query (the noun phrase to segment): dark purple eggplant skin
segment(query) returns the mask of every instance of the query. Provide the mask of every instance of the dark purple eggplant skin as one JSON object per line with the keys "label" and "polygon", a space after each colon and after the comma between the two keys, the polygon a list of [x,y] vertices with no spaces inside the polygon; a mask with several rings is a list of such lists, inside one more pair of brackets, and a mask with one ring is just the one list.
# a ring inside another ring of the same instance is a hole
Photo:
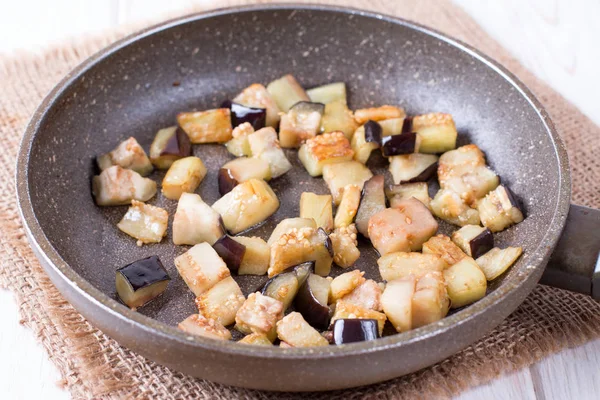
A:
{"label": "dark purple eggplant skin", "polygon": [[333,336],[334,344],[337,345],[373,340],[378,338],[378,322],[374,319],[340,319],[335,321],[333,328]]}
{"label": "dark purple eggplant skin", "polygon": [[234,240],[227,235],[224,235],[213,244],[213,248],[226,264],[230,271],[234,273],[238,271],[240,266],[246,250],[246,246]]}
{"label": "dark purple eggplant skin", "polygon": [[369,143],[376,143],[380,148],[383,142],[382,131],[380,124],[372,120],[368,120],[364,125],[365,141]]}
{"label": "dark purple eggplant skin", "polygon": [[313,102],[301,101],[294,104],[289,110],[299,113],[304,113],[317,112],[322,115],[324,114],[325,105],[323,103]]}
{"label": "dark purple eggplant skin", "polygon": [[365,208],[376,202],[377,202],[385,208],[387,199],[386,198],[384,190],[385,179],[383,175],[375,175],[365,182],[361,195],[361,199],[356,216],[355,222],[359,233],[366,237],[367,235],[365,231],[366,227],[364,221],[372,216],[372,209]]}
{"label": "dark purple eggplant skin", "polygon": [[118,269],[117,270],[129,283],[134,291],[135,291],[159,282],[171,279],[158,256],[152,256],[139,260]]}
{"label": "dark purple eggplant skin", "polygon": [[325,246],[329,253],[331,257],[334,257],[333,245],[329,236],[325,230],[323,228],[319,227],[317,234],[319,237],[323,239]]}
{"label": "dark purple eggplant skin", "polygon": [[320,304],[313,294],[310,287],[308,278],[300,287],[294,301],[295,310],[301,313],[305,320],[312,326],[318,329],[328,329],[330,318],[330,311],[328,306]]}
{"label": "dark purple eggplant skin", "polygon": [[225,168],[220,168],[218,175],[218,186],[220,195],[222,196],[228,193],[236,187],[239,183],[231,174],[230,170]]}
{"label": "dark purple eggplant skin", "polygon": [[437,162],[435,162],[428,167],[424,170],[417,176],[408,180],[401,181],[400,184],[404,183],[425,182],[426,182],[434,176],[437,170]]}
{"label": "dark purple eggplant skin", "polygon": [[517,208],[524,214],[523,208],[520,201],[512,191],[507,186],[503,186],[506,192],[508,198],[512,206]]}
{"label": "dark purple eggplant skin", "polygon": [[382,155],[386,157],[397,155],[408,154],[414,153],[417,141],[417,134],[414,132],[409,132],[398,135],[388,136],[383,138],[382,147]]}
{"label": "dark purple eggplant skin", "polygon": [[264,108],[249,107],[227,100],[222,103],[221,108],[229,108],[231,112],[231,119],[232,127],[235,127],[243,123],[248,122],[252,125],[255,130],[257,130],[265,127],[266,123],[266,109]]}
{"label": "dark purple eggplant skin", "polygon": [[408,116],[404,118],[402,129],[402,133],[407,133],[412,131],[412,125],[413,117],[408,117]]}
{"label": "dark purple eggplant skin", "polygon": [[161,151],[160,156],[171,155],[177,156],[182,158],[190,156],[192,153],[192,147],[191,142],[188,135],[178,126],[176,130],[166,143],[164,149]]}
{"label": "dark purple eggplant skin", "polygon": [[494,240],[492,232],[487,228],[469,242],[469,246],[471,251],[471,257],[475,259],[486,253],[494,247]]}

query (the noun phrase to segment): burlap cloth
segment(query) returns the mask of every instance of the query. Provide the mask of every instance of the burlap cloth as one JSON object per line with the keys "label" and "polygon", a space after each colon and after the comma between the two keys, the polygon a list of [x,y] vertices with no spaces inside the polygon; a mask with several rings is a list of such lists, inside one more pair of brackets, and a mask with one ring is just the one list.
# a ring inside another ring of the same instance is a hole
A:
{"label": "burlap cloth", "polygon": [[[62,382],[75,398],[154,398],[158,399],[205,398],[294,398],[301,395],[267,393],[224,386],[192,378],[158,365],[130,352],[94,328],[63,299],[44,273],[29,247],[18,215],[13,181],[16,156],[21,135],[30,116],[43,97],[65,73],[89,56],[120,37],[141,26],[118,29],[96,38],[79,39],[39,54],[0,58],[0,233],[0,285],[14,292],[20,310],[21,322],[33,330],[62,374]],[[527,366],[547,355],[566,347],[576,346],[600,335],[600,305],[589,298],[540,285],[513,314],[488,336],[456,355],[434,366],[411,375],[371,386],[323,394],[315,394],[310,398],[377,398],[448,397],[472,386],[486,382],[500,374]],[[471,44],[497,59],[529,85],[547,108],[568,148],[573,174],[573,202],[594,207],[600,207],[600,167],[596,157],[600,152],[600,129],[557,93],[539,81],[495,42],[458,7],[447,2],[408,0],[373,0],[364,3],[357,0],[331,1],[395,15],[429,25]],[[250,1],[214,1],[214,8]]]}

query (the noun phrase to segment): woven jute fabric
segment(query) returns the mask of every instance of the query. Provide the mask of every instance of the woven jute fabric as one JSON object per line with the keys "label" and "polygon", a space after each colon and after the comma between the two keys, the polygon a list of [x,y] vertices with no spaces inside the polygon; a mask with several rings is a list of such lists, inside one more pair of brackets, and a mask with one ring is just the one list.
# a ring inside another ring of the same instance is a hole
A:
{"label": "woven jute fabric", "polygon": [[[14,183],[15,161],[21,135],[30,116],[45,94],[73,67],[103,47],[141,26],[136,26],[108,32],[100,37],[80,39],[49,50],[40,55],[22,55],[0,58],[0,197],[0,285],[14,292],[23,323],[35,333],[62,374],[62,382],[75,398],[150,398],[155,399],[212,398],[221,399],[244,398],[294,398],[298,397],[347,399],[354,398],[432,398],[449,397],[469,387],[486,382],[499,375],[528,365],[560,349],[581,344],[600,335],[600,305],[587,297],[539,285],[517,311],[486,337],[458,354],[436,365],[408,376],[371,386],[342,391],[307,395],[270,393],[234,388],[192,378],[149,361],[123,348],[92,326],[63,299],[43,271],[28,245],[17,210]],[[398,16],[430,26],[463,40],[497,59],[528,84],[548,110],[568,148],[573,174],[573,202],[594,207],[600,207],[600,166],[596,155],[600,153],[600,129],[563,98],[526,70],[455,5],[442,1],[396,0],[372,0],[368,2],[346,0],[329,3],[351,5]],[[212,7],[250,3],[246,1],[215,1]],[[210,8],[205,3],[204,7],[186,11],[199,11]]]}

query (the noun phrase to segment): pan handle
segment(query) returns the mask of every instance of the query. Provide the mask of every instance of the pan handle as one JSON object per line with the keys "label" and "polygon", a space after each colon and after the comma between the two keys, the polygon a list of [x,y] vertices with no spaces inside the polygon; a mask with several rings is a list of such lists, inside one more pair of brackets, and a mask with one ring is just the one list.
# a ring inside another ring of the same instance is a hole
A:
{"label": "pan handle", "polygon": [[600,210],[571,204],[565,228],[539,283],[589,295],[600,301]]}

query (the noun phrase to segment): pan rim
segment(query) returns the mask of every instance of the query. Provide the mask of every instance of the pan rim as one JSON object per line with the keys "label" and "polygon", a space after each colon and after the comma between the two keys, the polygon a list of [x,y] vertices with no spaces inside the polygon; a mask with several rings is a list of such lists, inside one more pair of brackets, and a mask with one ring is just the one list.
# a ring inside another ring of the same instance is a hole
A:
{"label": "pan rim", "polygon": [[[231,354],[277,359],[309,358],[314,360],[370,353],[413,344],[444,333],[448,328],[455,328],[483,314],[498,302],[505,298],[532,279],[536,279],[536,271],[543,269],[559,238],[565,223],[570,203],[571,181],[566,149],[548,114],[537,98],[517,77],[491,58],[469,45],[433,29],[414,22],[384,14],[353,8],[330,5],[298,4],[281,4],[237,6],[190,14],[157,24],[131,34],[104,48],[84,61],[68,73],[47,95],[33,114],[24,133],[18,154],[15,177],[19,212],[29,241],[44,268],[50,268],[65,282],[87,300],[112,318],[121,319],[150,334],[203,349]],[[29,157],[36,134],[61,95],[67,89],[88,71],[106,58],[141,39],[170,28],[201,20],[225,15],[264,11],[295,10],[322,11],[373,18],[409,28],[442,41],[469,55],[497,73],[514,88],[533,108],[541,120],[552,142],[559,169],[559,192],[556,207],[548,230],[535,249],[530,252],[530,259],[536,261],[527,267],[527,271],[517,282],[511,281],[501,286],[476,303],[438,322],[411,331],[382,338],[375,341],[320,348],[299,348],[285,349],[251,346],[188,335],[176,328],[131,310],[99,290],[73,270],[62,258],[47,238],[36,217],[30,197],[29,182]]]}

